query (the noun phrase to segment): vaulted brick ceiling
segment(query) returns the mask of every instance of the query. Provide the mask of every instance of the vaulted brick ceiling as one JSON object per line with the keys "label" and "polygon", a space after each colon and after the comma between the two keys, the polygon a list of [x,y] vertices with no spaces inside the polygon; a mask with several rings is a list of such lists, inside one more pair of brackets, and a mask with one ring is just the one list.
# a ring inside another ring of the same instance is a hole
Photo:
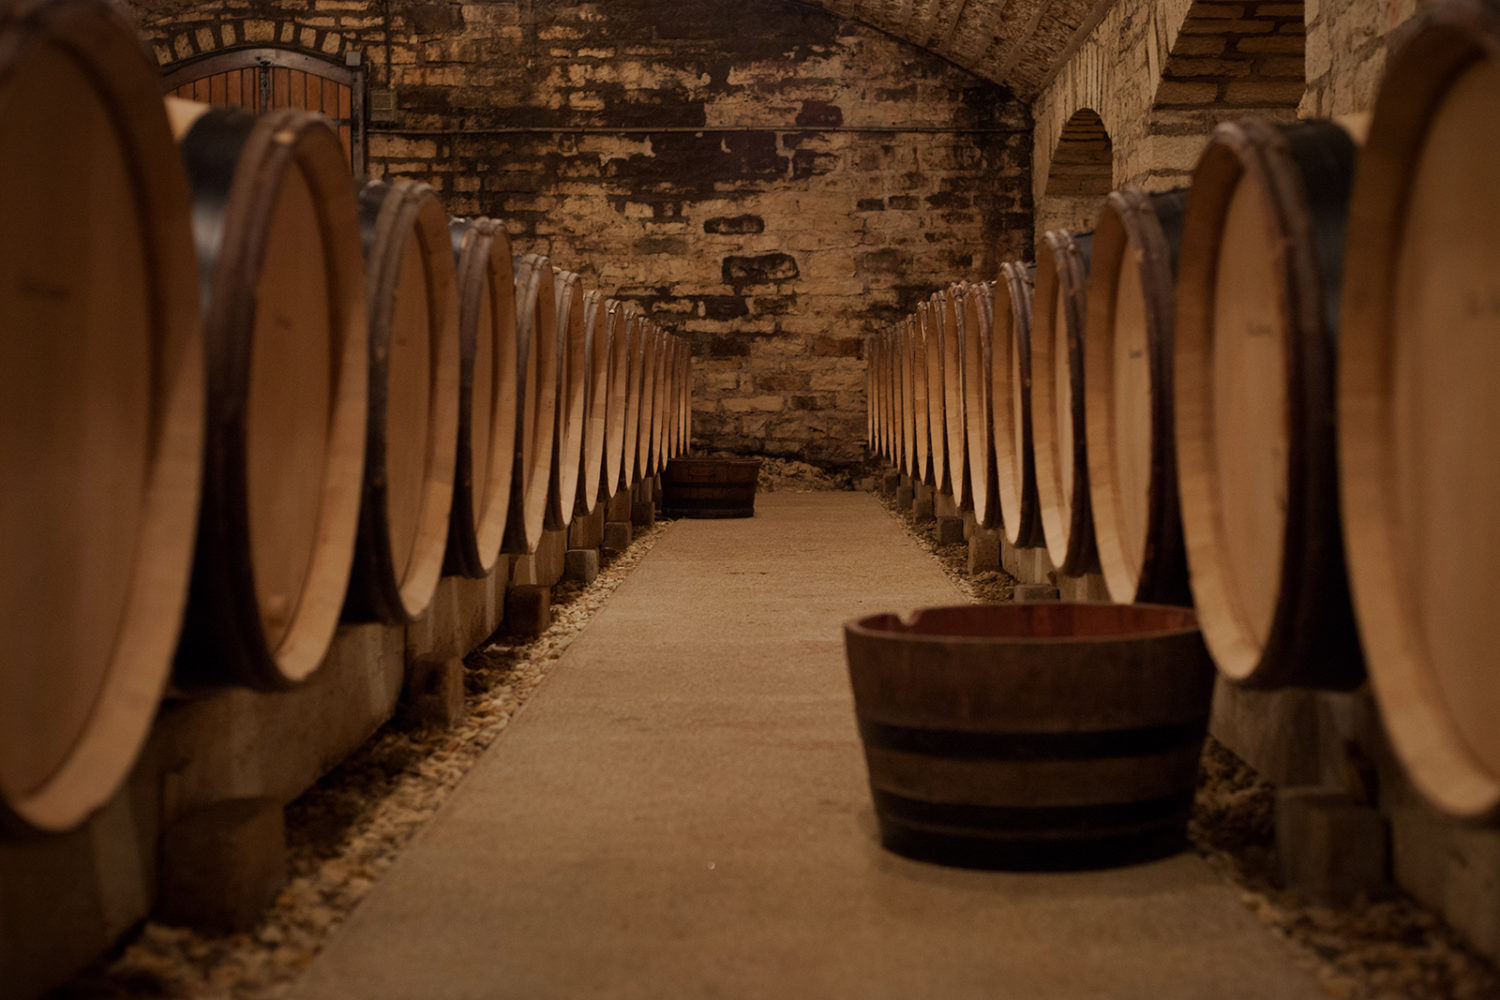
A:
{"label": "vaulted brick ceiling", "polygon": [[977,75],[1010,86],[1021,98],[1034,98],[1060,65],[1081,43],[1111,5],[1111,0],[804,0],[839,15],[872,25],[908,42],[930,50]]}

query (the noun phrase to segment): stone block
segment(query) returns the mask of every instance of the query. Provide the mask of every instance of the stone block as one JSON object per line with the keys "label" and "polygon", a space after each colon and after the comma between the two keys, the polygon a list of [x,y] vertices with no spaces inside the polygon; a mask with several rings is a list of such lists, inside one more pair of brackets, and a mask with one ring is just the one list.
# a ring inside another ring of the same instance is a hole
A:
{"label": "stone block", "polygon": [[901,484],[901,475],[893,470],[882,475],[880,479],[880,487],[881,491],[884,495],[891,496],[896,494],[900,488]]}
{"label": "stone block", "polygon": [[968,538],[968,552],[967,571],[972,576],[987,572],[1001,570],[1000,558],[1002,537],[999,531],[978,528]]}
{"label": "stone block", "polygon": [[954,545],[963,543],[963,522],[960,517],[938,515],[935,519],[935,536],[938,545]]}
{"label": "stone block", "polygon": [[609,521],[605,523],[601,547],[602,551],[617,553],[625,551],[632,542],[632,524],[628,519],[620,521]]}
{"label": "stone block", "polygon": [[649,528],[654,525],[656,517],[656,508],[654,503],[647,502],[633,504],[631,512],[631,523],[637,527],[644,528]]}
{"label": "stone block", "polygon": [[587,583],[591,582],[597,577],[599,570],[599,550],[595,548],[570,548],[565,554],[564,579]]}
{"label": "stone block", "polygon": [[526,637],[538,635],[551,625],[550,603],[551,593],[550,587],[535,585],[522,585],[509,588],[506,595],[505,630],[513,636]]}
{"label": "stone block", "polygon": [[1341,791],[1315,787],[1295,787],[1278,789],[1276,808],[1276,840],[1280,871],[1286,887],[1295,890],[1314,902],[1335,905],[1349,904],[1359,896],[1374,894],[1387,886],[1389,828],[1378,811]]}
{"label": "stone block", "polygon": [[425,727],[448,728],[460,722],[465,714],[464,693],[464,666],[461,659],[453,657],[444,659],[418,659],[408,665],[406,682],[403,698],[403,715],[409,724]]}
{"label": "stone block", "polygon": [[281,801],[267,797],[227,799],[188,813],[170,826],[163,834],[160,858],[158,916],[166,922],[217,932],[245,931],[255,926],[286,880],[284,816]]}
{"label": "stone block", "polygon": [[939,518],[958,516],[958,509],[954,495],[944,491],[938,491],[934,496],[934,515]]}
{"label": "stone block", "polygon": [[1047,584],[1018,583],[1013,589],[1013,600],[1017,603],[1037,603],[1054,602],[1059,600],[1059,591],[1057,587]]}
{"label": "stone block", "polygon": [[915,491],[913,486],[909,485],[902,485],[897,488],[895,497],[898,508],[904,510],[908,510],[913,507],[915,499]]}

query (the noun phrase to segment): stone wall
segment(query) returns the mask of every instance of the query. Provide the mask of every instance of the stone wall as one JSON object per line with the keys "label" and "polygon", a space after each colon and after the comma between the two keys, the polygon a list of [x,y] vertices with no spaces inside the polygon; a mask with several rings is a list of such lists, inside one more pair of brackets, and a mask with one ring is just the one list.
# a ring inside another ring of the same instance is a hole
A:
{"label": "stone wall", "polygon": [[1114,185],[1139,184],[1149,190],[1164,190],[1185,184],[1211,130],[1218,121],[1253,113],[1279,120],[1293,120],[1302,93],[1305,28],[1303,0],[1121,0],[1064,66],[1033,107],[1037,124],[1033,181],[1039,228],[1060,226],[1091,227],[1093,212],[1066,193],[1054,194],[1053,161],[1069,127],[1081,110],[1098,114],[1113,144]]}
{"label": "stone wall", "polygon": [[695,444],[841,463],[862,459],[865,411],[861,339],[944,283],[985,278],[1030,244],[1030,124],[1029,110],[1006,90],[863,26],[784,0],[749,4],[726,0],[671,5],[648,0],[558,4],[519,0],[470,3],[222,0],[208,4],[135,4],[164,65],[233,45],[284,43],[337,56],[358,48],[368,65],[374,104],[390,92],[396,113],[370,130],[370,172],[422,179],[440,190],[453,214],[483,213],[507,221],[516,249],[542,251],[609,295],[638,301],[665,325],[690,336],[696,357]]}

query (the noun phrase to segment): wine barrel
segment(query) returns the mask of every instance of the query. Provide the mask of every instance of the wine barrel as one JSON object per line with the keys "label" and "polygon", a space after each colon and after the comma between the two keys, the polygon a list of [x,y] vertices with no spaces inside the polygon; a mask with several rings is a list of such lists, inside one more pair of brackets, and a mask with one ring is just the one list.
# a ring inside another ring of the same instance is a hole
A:
{"label": "wine barrel", "polygon": [[1187,194],[1181,190],[1150,194],[1129,185],[1105,198],[1094,235],[1086,319],[1089,341],[1085,360],[1086,420],[1090,498],[1099,563],[1110,598],[1121,603],[1191,604],[1178,501],[1173,396],[1173,329],[1177,259]]}
{"label": "wine barrel", "polygon": [[629,397],[629,353],[633,349],[632,330],[628,315],[622,303],[612,298],[604,302],[604,322],[609,349],[608,356],[609,369],[607,402],[605,408],[606,437],[601,471],[599,500],[606,501],[621,491],[626,451],[626,430],[625,423]]}
{"label": "wine barrel", "polygon": [[711,519],[753,517],[755,496],[761,459],[756,458],[678,458],[664,464],[662,475],[663,498],[662,503],[664,517],[711,518]]}
{"label": "wine barrel", "polygon": [[368,409],[364,487],[354,573],[346,606],[347,616],[356,621],[412,622],[427,608],[439,582],[446,546],[457,450],[459,355],[455,266],[445,211],[430,187],[409,181],[369,181],[359,192],[359,215],[365,252],[367,305],[370,320]]}
{"label": "wine barrel", "polygon": [[1084,358],[1085,315],[1092,235],[1059,230],[1046,233],[1038,253],[1031,345],[1031,416],[1038,501],[1045,544],[1055,569],[1076,576],[1097,568],[1089,494],[1085,417]]}
{"label": "wine barrel", "polygon": [[676,358],[674,363],[673,406],[672,412],[673,424],[671,439],[670,458],[677,458],[686,452],[685,426],[686,402],[686,393],[690,370],[690,354],[688,342],[680,337],[676,340]]}
{"label": "wine barrel", "polygon": [[879,422],[877,390],[877,360],[875,356],[874,336],[866,336],[862,341],[861,356],[866,359],[865,382],[865,390],[867,406],[866,423],[866,442],[867,448],[878,453],[877,442],[878,438],[877,429]]}
{"label": "wine barrel", "polygon": [[523,555],[535,552],[543,537],[556,425],[558,386],[558,351],[553,270],[547,257],[531,254],[513,258],[518,362],[518,409],[510,507],[502,548],[506,554]]}
{"label": "wine barrel", "polygon": [[655,406],[651,419],[651,459],[657,473],[666,467],[666,432],[670,419],[669,411],[672,404],[672,349],[676,338],[663,329],[657,347],[657,372],[655,376]]}
{"label": "wine barrel", "polygon": [[134,25],[103,0],[57,0],[0,7],[0,175],[0,445],[0,598],[14,622],[0,655],[0,821],[19,830],[61,831],[77,825],[114,793],[138,757],[169,673],[191,575],[204,437],[204,360],[187,182],[162,103],[156,68],[143,56]]}
{"label": "wine barrel", "polygon": [[875,446],[876,454],[887,462],[895,462],[892,432],[890,387],[890,344],[887,332],[883,330],[872,335],[871,340],[873,381],[877,411],[875,432],[876,436]]}
{"label": "wine barrel", "polygon": [[963,365],[967,332],[964,325],[966,314],[963,303],[968,293],[968,284],[956,283],[946,290],[940,302],[943,330],[943,366],[945,446],[951,492],[955,504],[961,509],[972,509],[972,492],[968,477],[969,473],[965,448],[966,414],[966,381]]}
{"label": "wine barrel", "polygon": [[559,270],[555,272],[554,292],[558,355],[558,390],[545,526],[553,531],[570,526],[577,505],[587,425],[588,349],[583,285],[577,273]]}
{"label": "wine barrel", "polygon": [[925,608],[909,619],[893,614],[873,615],[845,624],[846,648],[858,722],[883,843],[890,850],[916,858],[964,866],[1031,869],[1099,867],[1161,856],[1184,848],[1213,687],[1213,672],[1190,609],[1151,605],[1067,604],[1011,604]]}
{"label": "wine barrel", "polygon": [[582,445],[582,465],[579,475],[578,495],[574,512],[576,516],[590,516],[599,503],[604,472],[610,390],[611,348],[611,328],[601,310],[602,298],[597,289],[584,292],[584,305],[586,396],[586,430]]}
{"label": "wine barrel", "polygon": [[931,477],[927,483],[937,492],[951,492],[947,446],[945,394],[943,365],[944,357],[943,292],[939,291],[919,305],[918,320],[923,329],[924,367],[926,386],[926,425],[922,432],[927,435]]}
{"label": "wine barrel", "polygon": [[1035,267],[1019,262],[1002,263],[995,294],[997,300],[992,313],[991,356],[992,415],[997,495],[1002,529],[1008,541],[1015,547],[1035,547],[1043,543],[1032,433],[1032,374],[1031,339]]}
{"label": "wine barrel", "polygon": [[885,333],[888,387],[888,396],[890,403],[888,422],[892,463],[899,472],[908,472],[910,459],[910,448],[907,440],[905,416],[908,402],[905,396],[905,360],[903,350],[903,327],[899,324],[893,324]]}
{"label": "wine barrel", "polygon": [[626,402],[623,429],[624,438],[623,443],[622,465],[619,484],[621,490],[630,490],[639,480],[639,432],[641,416],[646,330],[644,317],[632,306],[625,306],[625,317],[628,345],[627,355]]}
{"label": "wine barrel", "polygon": [[1388,64],[1353,187],[1338,369],[1338,452],[1348,569],[1371,682],[1396,754],[1425,798],[1453,816],[1494,819],[1500,815],[1500,680],[1494,667],[1495,616],[1487,574],[1500,560],[1500,477],[1500,405],[1494,390],[1500,318],[1500,216],[1492,190],[1500,158],[1493,132],[1500,91],[1500,14],[1482,2],[1458,2],[1432,7]]}
{"label": "wine barrel", "polygon": [[1350,610],[1337,515],[1334,409],[1335,344],[1345,223],[1356,145],[1342,127],[1326,121],[1282,128],[1254,118],[1216,128],[1195,172],[1184,228],[1178,290],[1174,379],[1180,497],[1192,592],[1209,648],[1223,674],[1244,684],[1349,687],[1361,681],[1362,668]]}
{"label": "wine barrel", "polygon": [[684,339],[682,353],[682,377],[680,423],[680,437],[677,455],[682,456],[688,454],[691,448],[692,438],[692,401],[693,371],[691,343]]}
{"label": "wine barrel", "polygon": [[502,224],[492,219],[455,220],[449,225],[456,259],[459,306],[460,379],[458,450],[445,572],[472,578],[486,578],[496,567],[509,512],[515,466],[519,399],[514,269],[510,241]]}
{"label": "wine barrel", "polygon": [[660,348],[660,330],[651,320],[643,319],[640,381],[640,405],[638,413],[637,447],[635,481],[639,482],[654,475],[656,471],[653,460],[652,437],[655,415],[657,359]]}
{"label": "wine barrel", "polygon": [[964,314],[963,371],[964,379],[965,449],[971,505],[977,525],[990,530],[1000,527],[993,417],[992,359],[993,311],[994,284],[986,282],[970,285],[963,301]]}
{"label": "wine barrel", "polygon": [[202,504],[191,602],[176,664],[177,680],[188,685],[235,683],[273,691],[304,681],[319,666],[336,630],[351,572],[359,526],[369,388],[369,337],[363,260],[355,201],[338,137],[319,116],[285,109],[257,118],[242,110],[168,99],[167,105],[191,187],[209,382]]}

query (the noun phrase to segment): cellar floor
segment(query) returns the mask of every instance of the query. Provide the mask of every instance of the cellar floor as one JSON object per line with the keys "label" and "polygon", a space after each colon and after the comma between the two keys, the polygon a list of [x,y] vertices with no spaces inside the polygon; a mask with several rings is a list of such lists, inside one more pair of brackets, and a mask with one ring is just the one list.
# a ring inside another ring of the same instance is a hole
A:
{"label": "cellar floor", "polygon": [[1197,856],[1087,874],[1007,874],[952,870],[900,859],[879,848],[844,666],[840,623],[856,614],[961,601],[952,583],[868,494],[859,493],[761,495],[754,520],[677,522],[565,653],[540,690],[408,851],[380,881],[291,992],[295,1000],[562,998],[988,998],[1313,998],[1314,981]]}

